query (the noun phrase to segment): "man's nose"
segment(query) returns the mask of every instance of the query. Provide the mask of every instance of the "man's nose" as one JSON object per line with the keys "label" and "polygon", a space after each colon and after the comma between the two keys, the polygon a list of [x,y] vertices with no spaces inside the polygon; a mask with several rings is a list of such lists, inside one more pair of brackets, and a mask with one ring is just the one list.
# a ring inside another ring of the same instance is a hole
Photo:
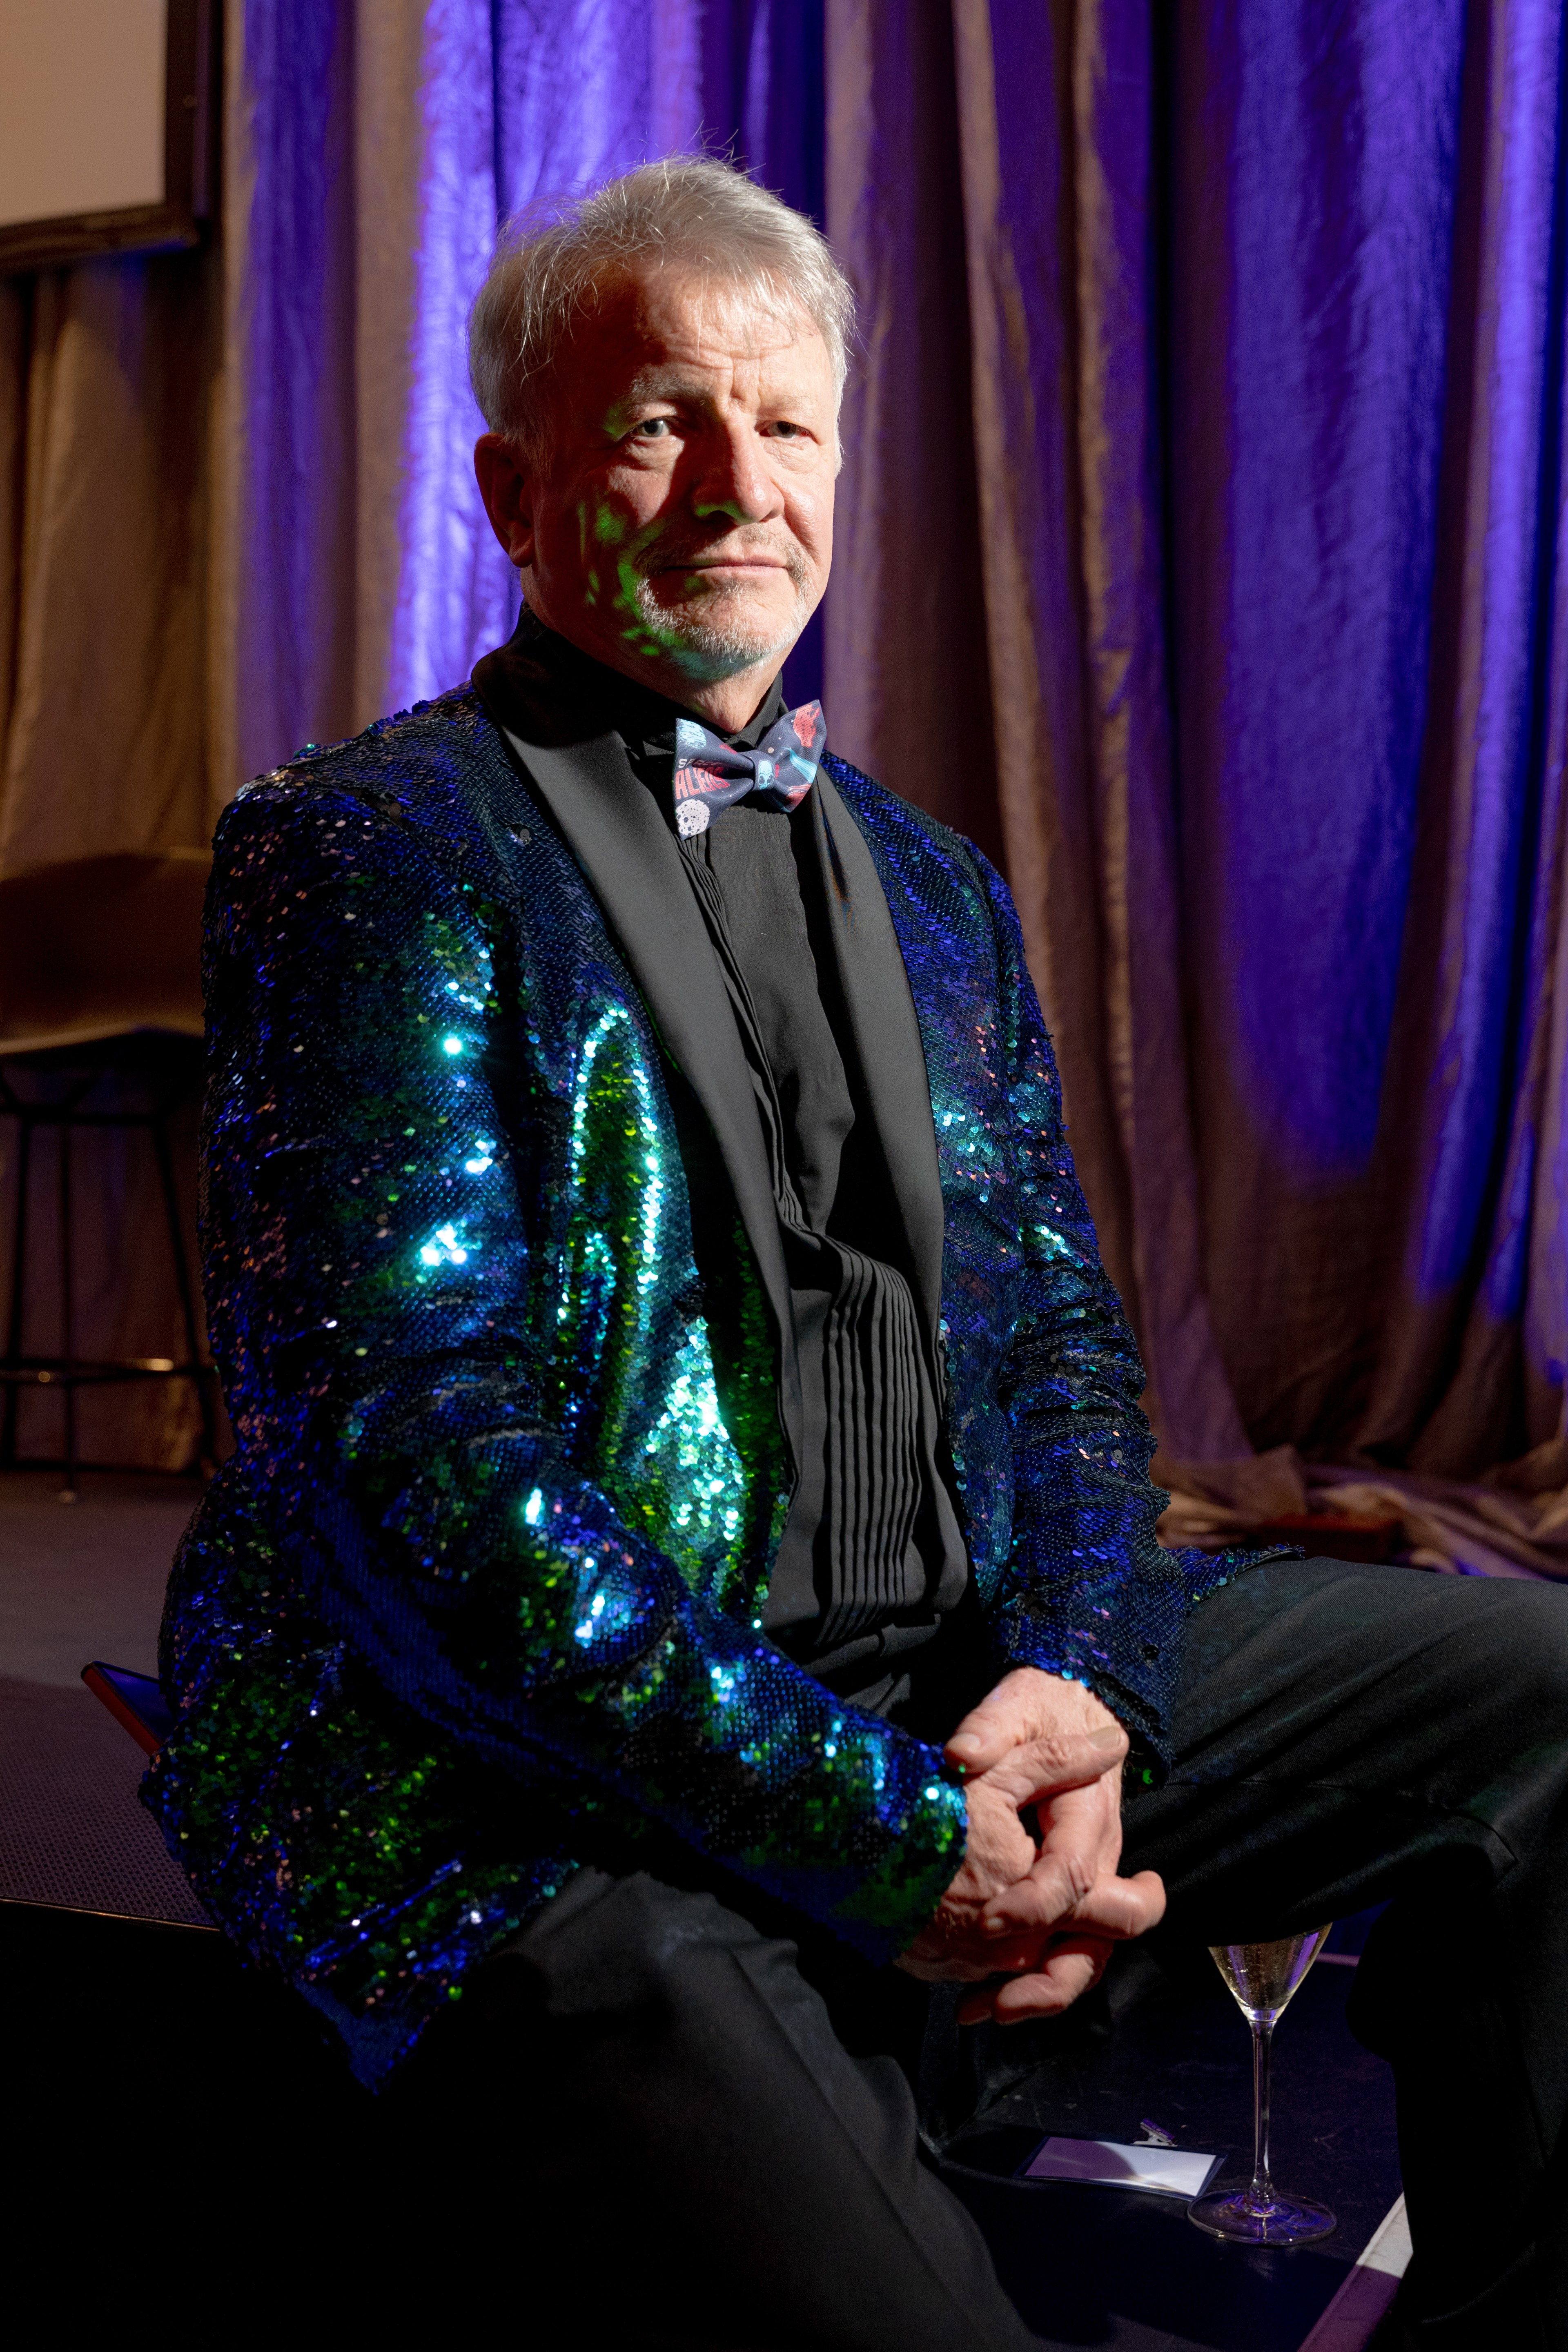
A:
{"label": "man's nose", "polygon": [[754,432],[743,425],[727,429],[704,454],[706,461],[693,490],[692,509],[700,518],[723,513],[742,523],[768,520],[779,508],[778,489],[763,460],[763,446]]}

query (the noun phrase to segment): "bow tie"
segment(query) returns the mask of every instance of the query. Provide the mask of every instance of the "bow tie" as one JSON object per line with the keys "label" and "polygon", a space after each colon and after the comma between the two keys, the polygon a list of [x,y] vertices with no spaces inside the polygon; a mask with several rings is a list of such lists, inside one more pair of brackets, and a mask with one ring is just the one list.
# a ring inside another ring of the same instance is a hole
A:
{"label": "bow tie", "polygon": [[825,744],[825,723],[820,702],[811,701],[785,714],[751,751],[735,749],[699,722],[681,718],[676,724],[674,788],[677,830],[684,839],[706,831],[713,814],[752,794],[764,807],[788,812],[798,805],[815,781]]}

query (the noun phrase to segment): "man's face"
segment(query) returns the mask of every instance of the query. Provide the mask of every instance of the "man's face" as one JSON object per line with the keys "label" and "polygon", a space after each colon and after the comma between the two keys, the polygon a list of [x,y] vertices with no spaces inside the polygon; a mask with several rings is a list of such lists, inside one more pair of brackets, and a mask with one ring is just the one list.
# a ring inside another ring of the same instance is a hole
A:
{"label": "man's face", "polygon": [[776,316],[720,283],[683,272],[653,269],[627,275],[577,327],[557,361],[549,393],[555,430],[541,479],[524,475],[503,443],[486,436],[476,457],[497,536],[523,571],[524,593],[539,618],[589,653],[735,726],[743,723],[822,595],[830,565],[837,413],[831,363],[822,335],[799,310]]}

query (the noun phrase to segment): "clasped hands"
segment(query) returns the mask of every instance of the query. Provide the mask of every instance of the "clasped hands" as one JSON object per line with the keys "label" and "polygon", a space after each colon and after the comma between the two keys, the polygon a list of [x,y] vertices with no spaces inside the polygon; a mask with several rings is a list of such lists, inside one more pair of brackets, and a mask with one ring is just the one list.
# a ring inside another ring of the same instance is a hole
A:
{"label": "clasped hands", "polygon": [[[1152,1871],[1121,1877],[1121,1779],[1129,1742],[1117,1719],[1083,1686],[1028,1667],[1010,1673],[961,1724],[945,1746],[946,1759],[964,1771],[968,1814],[966,1855],[931,1921],[896,1964],[927,1981],[961,1981],[977,1988],[959,2007],[961,2023],[993,2018],[1004,2023],[1060,2012],[1100,1979],[1113,1943],[1137,1936],[1158,1922],[1165,1907],[1164,1885]],[[1032,1811],[1041,1833],[1037,1843],[1024,1818]]]}

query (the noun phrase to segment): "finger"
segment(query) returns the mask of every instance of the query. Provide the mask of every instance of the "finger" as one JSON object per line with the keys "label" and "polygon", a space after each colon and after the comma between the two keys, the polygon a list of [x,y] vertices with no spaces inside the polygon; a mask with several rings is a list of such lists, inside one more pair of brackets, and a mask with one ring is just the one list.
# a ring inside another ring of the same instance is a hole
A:
{"label": "finger", "polygon": [[1061,2014],[1095,1984],[1103,1973],[1111,1947],[1102,1942],[1084,1940],[1052,1952],[1037,1970],[1007,1979],[993,1990],[990,2013],[998,2024],[1018,2023],[1031,2018]]}
{"label": "finger", "polygon": [[1167,1902],[1162,1879],[1151,1870],[1128,1877],[1102,1872],[1086,1885],[1080,1881],[1084,1857],[1041,1854],[1029,1876],[989,1900],[981,1917],[982,1930],[1000,1944],[1021,1935],[1037,1934],[1068,1921],[1076,1927],[1117,1940],[1129,1940],[1144,1933],[1163,1917]]}
{"label": "finger", "polygon": [[1035,1855],[1027,1872],[986,1898],[978,1925],[984,1933],[1001,1939],[1029,1932],[1037,1934],[1075,1918],[1078,1906],[1089,1897],[1101,1875],[1098,1843],[1088,1840],[1048,1843]]}
{"label": "finger", "polygon": [[[1002,1888],[987,1888],[986,1924],[999,1936],[1024,1925],[1038,1928],[1068,1916],[1101,1880],[1115,1879],[1121,1856],[1121,1833],[1119,1806],[1108,1800],[1104,1782],[1093,1789],[1059,1792],[1041,1817],[1045,1833],[1037,1854]],[[994,1776],[984,1784],[989,1790],[994,1784]]]}
{"label": "finger", "polygon": [[1085,1690],[1028,1667],[1014,1669],[965,1716],[948,1742],[949,1759],[970,1770],[987,1770],[1013,1748],[1040,1738],[1078,1736],[1097,1729],[1109,1754],[1126,1741],[1119,1725]]}
{"label": "finger", "polygon": [[1018,1805],[1006,1790],[988,1779],[975,1782],[968,1790],[965,1853],[959,1875],[962,1895],[978,1905],[1027,1875],[1037,1859],[1037,1844],[1020,1817]]}
{"label": "finger", "polygon": [[1068,1905],[1060,1902],[1061,1879],[1047,1872],[1021,1882],[994,1898],[983,1916],[984,1931],[1002,1941],[1068,1925],[1120,1941],[1142,1935],[1163,1916],[1166,1902],[1163,1882],[1153,1871],[1125,1877],[1103,1872]]}
{"label": "finger", "polygon": [[1077,1938],[1040,1957],[1030,1969],[992,1981],[964,1997],[958,2007],[957,2022],[969,2026],[989,2020],[1004,2025],[1061,2013],[1100,1979],[1112,1947],[1094,1939]]}
{"label": "finger", "polygon": [[1002,1940],[971,1929],[955,1933],[947,1945],[945,1957],[953,1963],[954,1970],[964,1981],[977,1982],[1005,1974],[1026,1972],[1039,1965],[1041,1953],[1047,1941],[1037,1932]]}
{"label": "finger", "polygon": [[946,1744],[948,1760],[970,1771],[985,1771],[1029,1734],[1037,1721],[1037,1713],[1027,1702],[1033,1695],[1026,1677],[1010,1675],[993,1689],[963,1719]]}
{"label": "finger", "polygon": [[1038,1732],[1021,1714],[1017,1706],[1007,1702],[1005,1688],[991,1695],[964,1717],[946,1744],[946,1758],[970,1773],[988,1770],[1021,1747],[1058,1748],[1070,1750],[1089,1749],[1099,1754],[1100,1770],[1127,1750],[1126,1732],[1110,1721],[1091,1731],[1061,1726],[1049,1732]]}
{"label": "finger", "polygon": [[971,1783],[986,1782],[1005,1791],[1012,1803],[1020,1807],[1093,1787],[1115,1774],[1126,1757],[1129,1742],[1119,1727],[1109,1726],[1094,1731],[1074,1730],[1057,1733],[1014,1744],[996,1761],[983,1768],[965,1765],[965,1777]]}
{"label": "finger", "polygon": [[[976,1984],[989,1980],[995,1973],[995,1961],[987,1951],[968,1958],[952,1948],[938,1957],[926,1957],[911,1951],[897,1956],[892,1965],[921,1981],[931,1984],[952,1982]],[[1032,1945],[1019,1947],[1019,1969],[1033,1963],[1037,1948]]]}

